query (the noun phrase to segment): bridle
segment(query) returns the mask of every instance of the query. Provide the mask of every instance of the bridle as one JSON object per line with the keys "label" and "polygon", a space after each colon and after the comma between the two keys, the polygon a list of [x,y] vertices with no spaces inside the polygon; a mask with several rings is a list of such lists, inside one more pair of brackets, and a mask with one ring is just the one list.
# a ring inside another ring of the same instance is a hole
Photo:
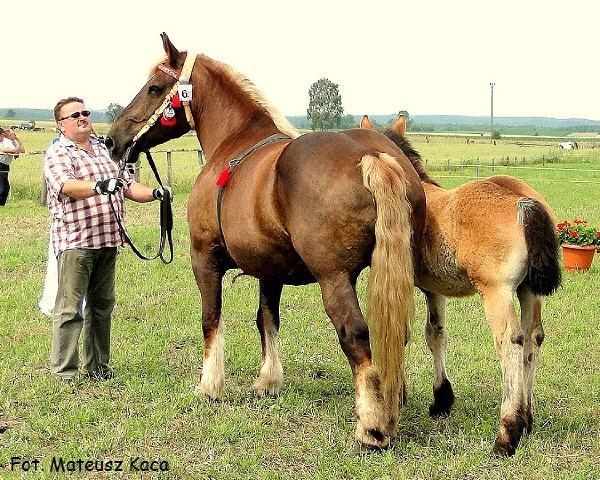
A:
{"label": "bridle", "polygon": [[[149,131],[159,118],[165,118],[168,123],[175,116],[174,109],[183,106],[187,120],[191,129],[195,131],[195,125],[190,106],[190,102],[192,98],[192,87],[189,81],[195,61],[197,55],[188,53],[180,74],[164,64],[160,64],[156,68],[177,80],[166,96],[162,103],[148,119],[144,125],[132,140],[121,161],[118,177],[122,178],[132,150],[140,138]],[[122,219],[111,201],[111,207],[116,218],[118,226],[122,236],[129,244],[132,250],[140,259],[149,260],[160,258],[163,263],[168,264],[173,261],[173,252],[172,229],[173,224],[170,191],[163,189],[163,197],[160,203],[160,238],[158,250],[154,256],[148,257],[144,255],[136,248],[127,232]],[[147,160],[159,185],[163,187],[158,171],[149,151],[144,151]],[[168,242],[170,254],[168,260],[163,256],[164,248]],[[175,124],[170,122],[170,126]]]}

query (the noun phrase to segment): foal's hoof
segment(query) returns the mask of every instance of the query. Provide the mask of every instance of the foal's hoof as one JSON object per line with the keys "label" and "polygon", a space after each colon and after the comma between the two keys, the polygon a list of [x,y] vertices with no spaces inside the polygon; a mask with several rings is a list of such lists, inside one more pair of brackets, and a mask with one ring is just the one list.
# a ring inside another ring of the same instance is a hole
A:
{"label": "foal's hoof", "polygon": [[356,429],[355,437],[360,446],[372,450],[383,450],[390,447],[390,437],[382,432],[381,430],[375,428],[367,429],[363,428],[359,423]]}
{"label": "foal's hoof", "polygon": [[493,454],[499,456],[506,457],[513,456],[516,451],[516,446],[514,446],[509,442],[507,442],[498,437],[495,442],[493,450]]}
{"label": "foal's hoof", "polygon": [[455,398],[451,384],[451,383],[445,378],[439,388],[433,390],[434,398],[433,402],[429,405],[429,415],[432,417],[436,417],[449,415],[452,406],[454,402]]}

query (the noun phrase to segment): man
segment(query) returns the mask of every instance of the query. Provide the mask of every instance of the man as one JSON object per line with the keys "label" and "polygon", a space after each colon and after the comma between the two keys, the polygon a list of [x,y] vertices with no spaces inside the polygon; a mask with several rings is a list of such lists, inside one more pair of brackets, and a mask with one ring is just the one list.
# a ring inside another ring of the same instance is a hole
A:
{"label": "man", "polygon": [[18,154],[25,152],[23,145],[18,139],[15,133],[11,130],[5,130],[0,127],[0,206],[4,206],[8,198],[10,187],[9,178],[8,180],[11,162],[18,157]]}
{"label": "man", "polygon": [[[79,359],[78,348],[79,335],[83,332],[83,369],[90,378],[102,381],[113,378],[114,374],[109,364],[111,316],[115,302],[115,265],[118,246],[124,245],[111,204],[120,216],[124,216],[124,197],[141,203],[164,198],[163,188],[152,189],[135,182],[126,171],[120,179],[118,165],[110,159],[107,149],[92,132],[92,124],[82,98],[70,97],[59,101],[54,109],[54,116],[61,135],[45,152],[44,172],[48,188],[48,204],[52,217],[52,234],[53,250],[58,262],[58,287],[53,313],[52,342],[50,364],[51,373],[61,381],[72,383],[77,380]],[[78,311],[78,304],[85,294],[86,304],[83,317]]]}

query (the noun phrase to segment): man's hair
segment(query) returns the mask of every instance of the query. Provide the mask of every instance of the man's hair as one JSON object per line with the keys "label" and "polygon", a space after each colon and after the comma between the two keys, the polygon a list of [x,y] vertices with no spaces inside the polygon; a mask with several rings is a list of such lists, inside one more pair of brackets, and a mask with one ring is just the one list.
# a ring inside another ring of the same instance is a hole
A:
{"label": "man's hair", "polygon": [[73,97],[68,97],[64,99],[59,100],[55,107],[54,108],[54,117],[57,122],[58,122],[61,117],[60,115],[60,111],[62,107],[70,103],[84,103],[84,102],[81,98],[72,96]]}
{"label": "man's hair", "polygon": [[1,126],[0,128],[0,134],[4,134],[5,132],[5,131]]}

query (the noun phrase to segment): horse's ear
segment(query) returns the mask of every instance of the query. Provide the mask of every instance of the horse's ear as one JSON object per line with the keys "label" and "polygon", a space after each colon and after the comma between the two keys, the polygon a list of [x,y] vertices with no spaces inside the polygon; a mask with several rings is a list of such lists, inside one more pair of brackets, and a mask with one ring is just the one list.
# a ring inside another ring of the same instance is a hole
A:
{"label": "horse's ear", "polygon": [[360,128],[365,129],[373,130],[373,125],[367,115],[363,115],[363,116],[360,121],[359,126]]}
{"label": "horse's ear", "polygon": [[166,33],[162,32],[161,36],[163,43],[163,47],[168,57],[169,65],[174,68],[177,66],[177,60],[179,56],[179,52],[176,48],[171,42]]}
{"label": "horse's ear", "polygon": [[406,124],[404,116],[400,114],[394,123],[392,127],[392,130],[398,134],[402,136],[404,136],[406,131]]}

